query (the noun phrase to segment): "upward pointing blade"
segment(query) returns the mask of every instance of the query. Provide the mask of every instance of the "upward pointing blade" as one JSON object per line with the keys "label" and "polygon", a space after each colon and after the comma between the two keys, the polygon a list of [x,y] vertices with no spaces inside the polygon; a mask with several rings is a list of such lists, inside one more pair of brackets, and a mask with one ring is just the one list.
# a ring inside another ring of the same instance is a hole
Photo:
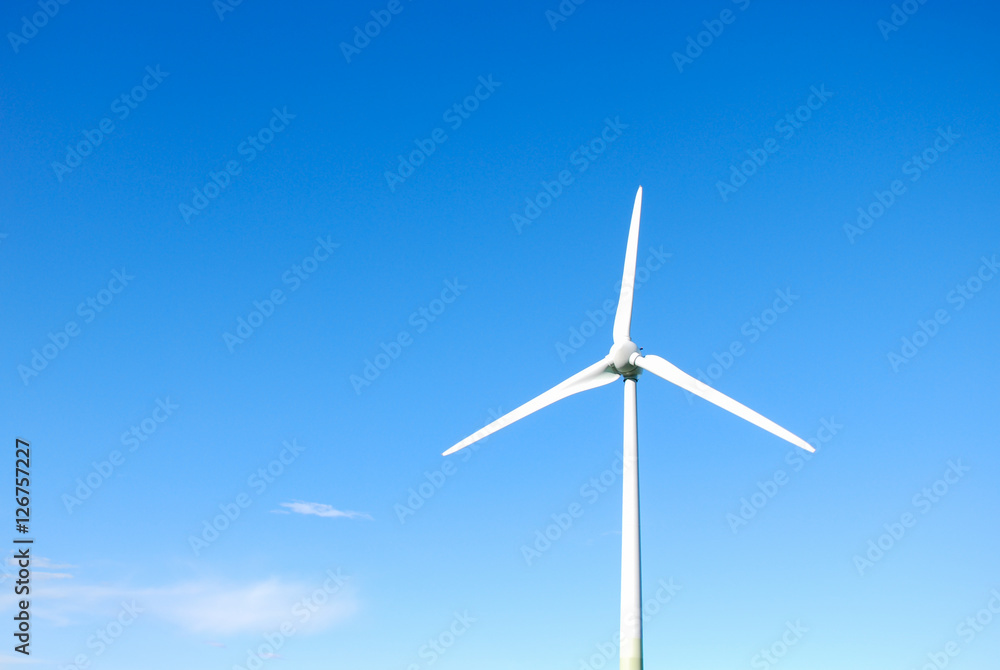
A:
{"label": "upward pointing blade", "polygon": [[480,440],[512,423],[568,396],[605,385],[617,380],[620,376],[611,366],[606,358],[588,367],[547,391],[494,421],[456,444],[442,454],[446,456]]}
{"label": "upward pointing blade", "polygon": [[633,300],[634,286],[642,193],[641,185],[636,194],[629,232],[619,301],[613,328],[613,339],[616,343],[630,340],[630,328]]}
{"label": "upward pointing blade", "polygon": [[815,452],[814,448],[802,439],[754,411],[689,375],[661,357],[653,355],[643,356],[632,355],[631,363],[652,373],[736,415],[809,452]]}

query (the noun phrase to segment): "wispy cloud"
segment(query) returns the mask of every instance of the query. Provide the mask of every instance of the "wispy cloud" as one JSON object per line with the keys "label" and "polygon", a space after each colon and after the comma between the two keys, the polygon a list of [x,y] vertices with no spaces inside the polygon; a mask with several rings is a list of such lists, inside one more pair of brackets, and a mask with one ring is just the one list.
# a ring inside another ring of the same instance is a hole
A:
{"label": "wispy cloud", "polygon": [[73,578],[73,574],[62,572],[35,572],[33,575],[34,578],[39,580],[54,579],[69,579]]}
{"label": "wispy cloud", "polygon": [[[293,513],[308,515],[313,515],[328,518],[347,518],[351,519],[360,518],[372,520],[372,518],[369,514],[353,511],[345,511],[336,509],[330,505],[321,503],[297,501],[280,503],[280,507],[285,507]],[[280,510],[275,510],[276,513],[289,513],[288,511]]]}
{"label": "wispy cloud", "polygon": [[[78,567],[74,565],[66,563],[55,563],[48,559],[47,557],[32,557],[32,566],[37,569],[68,569]],[[13,558],[10,559],[11,565],[15,562]]]}
{"label": "wispy cloud", "polygon": [[[32,602],[36,616],[60,626],[75,625],[94,618],[101,620],[114,618],[123,603],[130,603],[145,617],[150,616],[207,638],[212,646],[222,645],[218,637],[248,633],[258,634],[277,630],[284,622],[292,622],[301,633],[313,633],[337,624],[349,618],[359,608],[355,589],[337,570],[335,579],[332,570],[317,576],[315,582],[290,581],[276,577],[241,583],[228,580],[204,579],[184,581],[157,587],[139,587],[118,583],[82,583],[72,575],[66,575],[67,579],[49,579],[39,582],[33,591],[38,603]],[[0,611],[13,606],[17,596],[0,592]],[[311,600],[321,590],[327,594],[321,602]],[[6,660],[0,654],[0,667],[6,667]]]}
{"label": "wispy cloud", "polygon": [[292,621],[303,631],[314,632],[345,620],[356,610],[356,601],[350,592],[337,594],[316,611],[304,627],[296,615],[307,610],[302,603],[317,590],[318,585],[288,582],[275,578],[243,585],[194,582],[146,592],[145,596],[155,614],[195,633],[217,635],[266,632],[276,630],[284,621]]}
{"label": "wispy cloud", "polygon": [[0,667],[7,667],[10,665],[24,665],[44,663],[45,661],[41,659],[33,659],[22,656],[13,656],[4,654],[0,654]]}
{"label": "wispy cloud", "polygon": [[[33,576],[36,580],[57,579],[67,579],[72,578],[71,574],[64,572],[53,572],[49,570],[74,568],[74,565],[54,563],[47,558],[32,556],[31,561]],[[18,569],[18,561],[14,556],[14,550],[10,549],[8,553],[8,557],[0,562],[0,584],[9,579],[16,578]]]}

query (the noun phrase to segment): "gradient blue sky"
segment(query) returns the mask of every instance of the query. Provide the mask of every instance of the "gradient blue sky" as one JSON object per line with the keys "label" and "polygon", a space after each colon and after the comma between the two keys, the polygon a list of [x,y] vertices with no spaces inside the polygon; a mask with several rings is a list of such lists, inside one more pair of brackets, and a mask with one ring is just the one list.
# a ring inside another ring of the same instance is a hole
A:
{"label": "gradient blue sky", "polygon": [[[695,374],[735,345],[741,352],[713,385],[821,446],[810,462],[789,461],[793,447],[648,375],[639,384],[643,557],[646,598],[655,599],[660,579],[682,587],[645,625],[647,668],[770,667],[760,654],[780,641],[789,622],[808,629],[780,661],[782,668],[920,668],[954,640],[954,668],[988,668],[1000,651],[1000,624],[959,628],[989,604],[1000,579],[997,344],[1000,281],[974,279],[999,252],[996,8],[969,2],[928,2],[891,32],[892,3],[584,3],[552,28],[557,1],[486,5],[400,1],[390,23],[348,62],[339,47],[388,3],[242,3],[220,16],[210,0],[159,4],[69,2],[30,37],[1,47],[0,315],[0,434],[11,449],[16,435],[31,441],[35,564],[33,663],[44,668],[136,668],[233,668],[286,621],[296,630],[262,668],[596,668],[618,627],[620,480],[601,493],[584,486],[613,467],[621,448],[621,388],[617,384],[574,397],[510,427],[447,466],[439,453],[469,432],[602,357],[611,341],[610,318],[570,354],[559,348],[616,294],[634,189],[645,187],[639,260],[670,254],[637,293],[632,333],[638,344]],[[405,181],[390,188],[384,175],[439,127],[447,137]],[[529,566],[521,549],[576,502],[583,513]],[[511,220],[565,169],[573,181],[526,227]],[[52,167],[107,116],[114,128],[71,172]],[[401,334],[408,346],[359,394],[350,380]],[[907,512],[915,522],[877,562],[858,568],[857,558]],[[179,211],[229,162],[239,173],[194,217]],[[781,469],[776,495],[735,533],[729,518]],[[283,300],[243,344],[223,340],[277,289]],[[443,114],[491,76],[499,84],[457,128]],[[896,181],[900,195],[861,235],[844,228]],[[79,484],[117,450],[120,464],[90,497],[66,509]],[[767,145],[772,153],[736,191],[721,197],[718,183]],[[241,513],[207,548],[190,546],[222,505]],[[36,376],[23,372],[70,320],[80,328]],[[18,0],[1,10],[3,31],[19,33],[39,4]],[[903,364],[888,357],[937,313],[939,326]],[[601,134],[608,118],[626,127],[592,160],[577,152]],[[781,122],[810,100],[812,86],[833,93],[795,129]],[[921,491],[946,475],[951,461],[969,469],[931,504]],[[675,57],[707,27],[724,30],[679,70]],[[271,482],[254,475],[282,456],[285,440],[303,448]],[[429,478],[441,485],[401,523],[399,507]],[[339,247],[296,280],[319,238]],[[151,88],[125,119],[119,98],[144,82]],[[272,142],[252,152],[244,142],[267,127],[279,110]],[[461,633],[440,657],[424,646],[453,628]],[[133,452],[122,437],[144,421],[152,433]],[[797,296],[775,322],[768,311],[780,290]],[[133,600],[143,612],[120,631],[113,622]],[[325,602],[305,623],[295,613],[318,592]],[[0,664],[15,663],[6,614]],[[134,277],[117,293],[100,293],[122,271]],[[338,572],[349,579],[328,598],[323,589]],[[12,613],[11,581],[4,578],[0,603]],[[102,650],[97,630],[121,634]],[[925,149],[936,162],[913,169]],[[98,314],[85,302],[111,298]]]}

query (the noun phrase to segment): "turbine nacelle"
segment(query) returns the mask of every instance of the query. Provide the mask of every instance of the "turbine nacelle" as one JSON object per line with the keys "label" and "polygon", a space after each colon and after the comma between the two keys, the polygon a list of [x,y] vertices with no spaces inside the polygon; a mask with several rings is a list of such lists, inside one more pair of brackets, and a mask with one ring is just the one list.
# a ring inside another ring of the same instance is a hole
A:
{"label": "turbine nacelle", "polygon": [[633,364],[633,356],[639,353],[639,348],[632,340],[624,340],[626,341],[615,342],[612,346],[607,357],[616,372],[626,377],[637,377],[642,370]]}

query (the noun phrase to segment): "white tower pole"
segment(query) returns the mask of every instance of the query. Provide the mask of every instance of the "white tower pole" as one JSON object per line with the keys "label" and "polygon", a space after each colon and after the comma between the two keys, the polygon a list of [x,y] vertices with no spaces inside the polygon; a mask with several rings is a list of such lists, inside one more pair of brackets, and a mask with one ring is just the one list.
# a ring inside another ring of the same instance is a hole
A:
{"label": "white tower pole", "polygon": [[627,377],[624,381],[625,392],[624,397],[623,482],[621,592],[620,649],[620,670],[642,670],[642,633],[640,559],[638,466],[636,377]]}

